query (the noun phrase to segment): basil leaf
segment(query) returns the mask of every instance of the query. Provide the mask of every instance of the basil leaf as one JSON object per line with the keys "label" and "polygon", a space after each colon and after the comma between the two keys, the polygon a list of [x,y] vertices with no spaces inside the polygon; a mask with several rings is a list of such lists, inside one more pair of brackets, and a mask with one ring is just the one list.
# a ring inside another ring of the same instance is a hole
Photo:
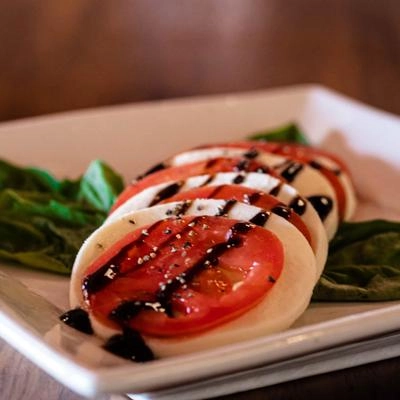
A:
{"label": "basil leaf", "polygon": [[117,174],[106,164],[99,160],[95,160],[91,164],[81,180],[77,198],[82,201],[85,201],[100,210],[107,211],[111,208],[118,195],[122,190],[124,186],[122,178]]}
{"label": "basil leaf", "polygon": [[276,142],[288,142],[300,144],[305,145],[311,145],[303,132],[302,132],[296,124],[292,123],[273,130],[262,131],[251,135],[248,139],[251,140],[267,141]]}
{"label": "basil leaf", "polygon": [[395,300],[400,299],[400,223],[381,220],[373,220],[364,222],[342,224],[338,231],[337,235],[330,244],[329,256],[323,273],[313,292],[313,300],[334,301],[372,301]]}
{"label": "basil leaf", "polygon": [[107,165],[101,161],[97,160],[91,163],[83,176],[76,180],[57,180],[47,171],[37,168],[21,168],[5,161],[0,160],[0,259],[23,264],[32,267],[65,274],[70,273],[75,257],[84,239],[103,222],[108,210],[123,187],[122,178]]}

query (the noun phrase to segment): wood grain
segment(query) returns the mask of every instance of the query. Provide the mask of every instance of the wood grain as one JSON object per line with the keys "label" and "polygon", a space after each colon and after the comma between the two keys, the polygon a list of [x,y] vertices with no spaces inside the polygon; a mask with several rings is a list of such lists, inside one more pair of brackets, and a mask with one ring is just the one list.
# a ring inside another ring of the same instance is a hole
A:
{"label": "wood grain", "polygon": [[335,0],[247,0],[169,0],[146,0],[113,2],[85,0],[70,2],[23,0],[16,2],[5,0],[0,5],[1,70],[0,75],[0,120],[81,108],[134,101],[248,90],[300,83],[320,83],[385,110],[400,113],[400,97],[398,93],[400,85],[400,4],[395,0]]}
{"label": "wood grain", "polygon": [[[0,4],[0,121],[82,108],[139,101],[218,93],[236,92],[301,83],[320,83],[379,108],[400,114],[400,2],[396,0],[220,0],[137,0],[97,1],[89,0],[59,1],[25,0],[3,0]],[[400,358],[395,359],[221,398],[226,399],[305,399],[314,398],[337,399],[398,399],[400,395]],[[1,341],[0,346],[0,399],[47,399],[76,400],[81,398],[57,383]]]}

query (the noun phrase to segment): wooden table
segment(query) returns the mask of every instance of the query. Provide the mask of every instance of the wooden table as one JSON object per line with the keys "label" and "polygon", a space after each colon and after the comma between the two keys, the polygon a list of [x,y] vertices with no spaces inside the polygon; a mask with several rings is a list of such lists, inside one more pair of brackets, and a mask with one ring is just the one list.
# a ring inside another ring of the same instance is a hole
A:
{"label": "wooden table", "polygon": [[[400,114],[400,2],[396,0],[264,0],[174,0],[104,1],[78,0],[73,1],[3,0],[0,5],[0,121],[68,110],[129,102],[206,94],[234,92],[302,83],[320,83],[384,110]],[[303,399],[314,398],[337,399],[400,399],[400,358],[390,360],[225,397],[231,399]],[[0,347],[0,399],[54,399],[71,400],[80,398],[48,377],[2,341]]]}

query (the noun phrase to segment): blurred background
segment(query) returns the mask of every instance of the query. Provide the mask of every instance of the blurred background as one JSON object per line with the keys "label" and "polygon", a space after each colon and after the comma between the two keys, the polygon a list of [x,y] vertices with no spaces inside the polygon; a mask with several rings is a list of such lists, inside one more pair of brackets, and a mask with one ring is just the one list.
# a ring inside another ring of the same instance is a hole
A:
{"label": "blurred background", "polygon": [[8,120],[75,109],[188,96],[245,91],[304,83],[319,83],[384,110],[400,114],[400,0],[394,0],[151,0],[125,0],[105,1],[83,0],[61,1],[23,0],[3,0],[0,4],[0,120]]}

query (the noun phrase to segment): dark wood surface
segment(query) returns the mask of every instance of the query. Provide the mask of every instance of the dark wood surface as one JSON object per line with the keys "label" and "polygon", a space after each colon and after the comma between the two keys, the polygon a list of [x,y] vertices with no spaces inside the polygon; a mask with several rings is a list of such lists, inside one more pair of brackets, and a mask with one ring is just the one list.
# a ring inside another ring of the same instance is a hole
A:
{"label": "dark wood surface", "polygon": [[[396,0],[218,0],[174,0],[108,1],[76,0],[72,1],[4,0],[0,3],[0,121],[68,110],[138,101],[217,93],[237,92],[300,83],[320,83],[384,110],[400,114],[400,2]],[[390,360],[225,397],[231,399],[355,399],[400,399],[400,358]],[[0,399],[47,399],[74,400],[80,398],[48,377],[7,345],[0,342]]]}

